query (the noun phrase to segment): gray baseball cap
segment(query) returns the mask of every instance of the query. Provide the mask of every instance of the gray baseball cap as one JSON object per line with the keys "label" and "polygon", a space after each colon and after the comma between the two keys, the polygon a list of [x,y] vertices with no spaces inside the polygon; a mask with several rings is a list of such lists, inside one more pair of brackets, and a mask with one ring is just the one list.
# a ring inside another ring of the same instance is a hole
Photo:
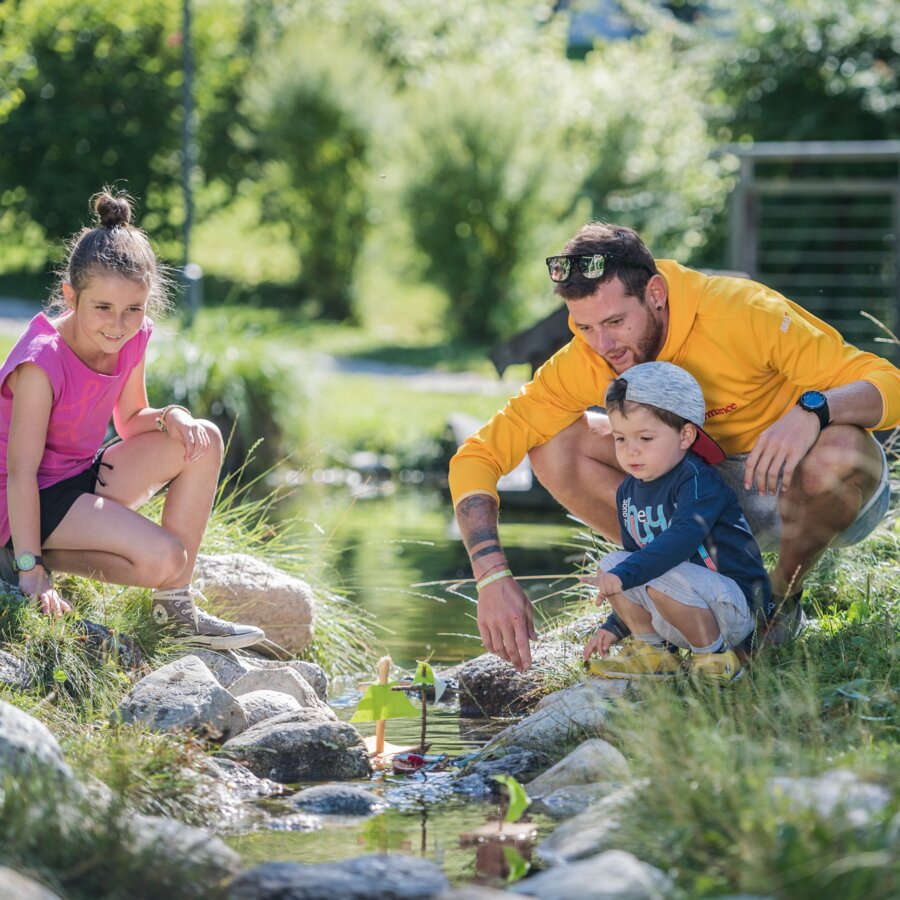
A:
{"label": "gray baseball cap", "polygon": [[650,405],[673,413],[698,426],[697,439],[690,449],[712,466],[725,460],[725,452],[703,429],[706,412],[705,402],[700,386],[694,377],[684,369],[671,363],[654,361],[639,364],[628,369],[615,380],[626,384],[625,399],[635,402]]}

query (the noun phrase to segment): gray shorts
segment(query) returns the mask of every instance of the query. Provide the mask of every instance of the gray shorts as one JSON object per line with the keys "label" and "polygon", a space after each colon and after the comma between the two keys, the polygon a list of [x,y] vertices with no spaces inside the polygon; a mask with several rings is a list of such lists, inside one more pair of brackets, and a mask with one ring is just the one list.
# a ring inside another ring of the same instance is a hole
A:
{"label": "gray shorts", "polygon": [[[761,550],[773,552],[779,549],[782,525],[776,495],[759,496],[755,491],[744,491],[743,472],[748,453],[730,456],[715,468],[724,480],[735,492],[753,534]],[[870,499],[864,504],[854,522],[842,533],[836,536],[829,547],[834,548],[847,547],[859,542],[869,535],[887,514],[890,498],[890,482],[888,461],[883,447],[872,437],[879,449],[882,461],[882,471],[879,483]],[[780,474],[777,485],[781,485]]]}
{"label": "gray shorts", "polygon": [[[754,624],[745,596],[733,579],[690,562],[683,562],[661,576],[651,580],[647,584],[626,590],[624,594],[629,600],[649,612],[654,631],[662,638],[682,648],[690,648],[690,642],[659,613],[647,590],[648,586],[687,606],[710,609],[714,616],[727,647],[737,646],[753,630]],[[608,571],[631,555],[628,551],[612,551],[600,561],[602,571]]]}

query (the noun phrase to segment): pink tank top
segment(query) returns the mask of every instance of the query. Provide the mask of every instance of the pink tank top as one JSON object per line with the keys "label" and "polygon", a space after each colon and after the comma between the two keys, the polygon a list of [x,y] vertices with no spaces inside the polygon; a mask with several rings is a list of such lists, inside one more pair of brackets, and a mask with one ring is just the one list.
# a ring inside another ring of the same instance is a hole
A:
{"label": "pink tank top", "polygon": [[49,377],[54,394],[44,452],[37,474],[38,487],[42,489],[84,471],[91,465],[95,453],[103,444],[112,415],[128,377],[144,356],[152,329],[152,320],[145,318],[138,333],[120,349],[115,371],[111,374],[98,373],[88,367],[68,346],[43,312],[34,317],[0,369],[0,545],[4,545],[10,537],[7,498],[7,455],[13,395],[7,384],[8,377],[19,365],[28,362],[38,365]]}

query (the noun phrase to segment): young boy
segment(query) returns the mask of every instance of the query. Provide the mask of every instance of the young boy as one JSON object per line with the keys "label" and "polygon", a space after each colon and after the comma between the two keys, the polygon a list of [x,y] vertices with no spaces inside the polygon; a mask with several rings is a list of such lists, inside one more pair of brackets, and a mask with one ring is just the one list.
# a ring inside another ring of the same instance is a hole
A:
{"label": "young boy", "polygon": [[607,598],[614,611],[583,650],[586,662],[596,653],[606,658],[611,645],[633,633],[634,641],[615,656],[590,662],[592,673],[612,678],[640,676],[669,677],[684,671],[678,647],[691,650],[690,673],[726,683],[741,675],[741,664],[733,649],[752,633],[757,611],[770,602],[771,590],[760,552],[734,494],[712,466],[724,459],[723,450],[700,428],[706,415],[703,394],[696,380],[686,371],[668,362],[648,362],[630,368],[610,385],[605,399],[618,462],[627,475],[616,494],[623,550],[610,553],[601,562],[599,575],[582,579],[599,587],[598,604]]}

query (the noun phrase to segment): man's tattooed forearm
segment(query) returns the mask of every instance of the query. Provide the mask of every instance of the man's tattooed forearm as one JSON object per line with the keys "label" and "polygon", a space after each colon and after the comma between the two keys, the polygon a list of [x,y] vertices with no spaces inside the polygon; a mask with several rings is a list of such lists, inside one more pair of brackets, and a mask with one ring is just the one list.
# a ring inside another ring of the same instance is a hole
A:
{"label": "man's tattooed forearm", "polygon": [[498,513],[498,503],[494,498],[488,495],[479,494],[468,497],[461,501],[457,507],[457,518],[466,548],[470,550],[486,542],[499,543],[499,537],[497,521]]}

